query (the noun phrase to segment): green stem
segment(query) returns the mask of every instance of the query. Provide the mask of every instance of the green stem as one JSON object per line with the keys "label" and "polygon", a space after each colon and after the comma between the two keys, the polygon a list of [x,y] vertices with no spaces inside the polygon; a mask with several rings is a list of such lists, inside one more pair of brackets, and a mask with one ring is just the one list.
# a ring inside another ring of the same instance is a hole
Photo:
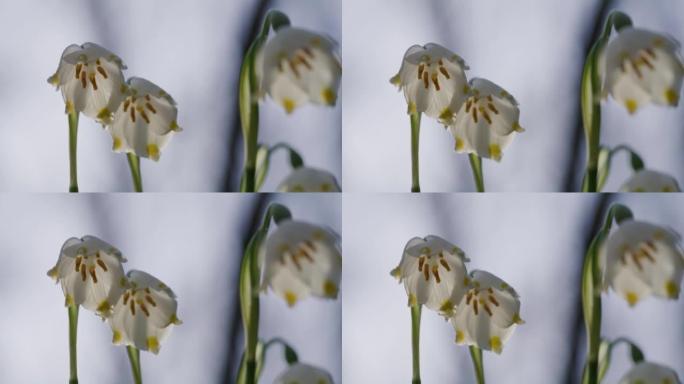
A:
{"label": "green stem", "polygon": [[411,130],[411,148],[412,170],[412,185],[411,192],[420,192],[419,171],[419,142],[420,130],[421,112],[415,112],[410,114]]}
{"label": "green stem", "polygon": [[475,346],[470,346],[469,349],[474,368],[476,376],[477,382],[479,384],[485,384],[485,379],[483,363],[483,357],[482,350]]}
{"label": "green stem", "polygon": [[471,153],[469,156],[470,163],[477,190],[479,192],[485,192],[483,173],[482,166],[482,161],[480,157],[476,154]]}
{"label": "green stem", "polygon": [[140,360],[140,351],[136,348],[132,346],[127,346],[127,352],[129,359],[132,373],[135,384],[142,384],[142,378]]}
{"label": "green stem", "polygon": [[77,140],[79,116],[78,112],[75,111],[68,113],[69,135],[69,150],[70,172],[70,177],[69,192],[78,192],[77,169]]}
{"label": "green stem", "polygon": [[127,157],[130,170],[134,186],[135,192],[143,192],[143,188],[141,172],[140,165],[140,158],[133,153],[127,153]]}
{"label": "green stem", "polygon": [[412,336],[412,365],[413,369],[412,384],[421,384],[420,373],[420,331],[421,309],[421,305],[412,305],[411,308],[412,330],[411,334]]}
{"label": "green stem", "polygon": [[69,330],[69,345],[70,367],[70,373],[69,384],[78,384],[77,367],[77,335],[78,319],[79,307],[75,305],[70,305],[68,308]]}

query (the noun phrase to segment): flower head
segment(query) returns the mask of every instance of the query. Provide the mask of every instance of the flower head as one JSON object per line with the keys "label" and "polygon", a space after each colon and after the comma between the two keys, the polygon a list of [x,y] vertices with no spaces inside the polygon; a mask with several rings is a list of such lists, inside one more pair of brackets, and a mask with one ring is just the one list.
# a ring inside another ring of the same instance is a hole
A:
{"label": "flower head", "polygon": [[296,363],[289,366],[286,371],[276,378],[274,384],[291,384],[295,383],[300,384],[332,384],[333,382],[329,373],[324,370],[308,364]]}
{"label": "flower head", "polygon": [[282,182],[278,188],[279,192],[340,192],[340,188],[334,176],[329,172],[313,168],[305,167],[300,167],[293,170],[291,174]]}
{"label": "flower head", "polygon": [[113,138],[113,150],[117,152],[132,152],[139,156],[158,161],[163,147],[167,144],[173,134],[182,130],[177,123],[177,110],[176,103],[170,95],[158,86],[142,78],[132,77],[128,81],[124,88],[124,98],[114,113],[113,120],[108,128]]}
{"label": "flower head", "polygon": [[460,106],[450,126],[450,130],[455,139],[455,148],[457,152],[474,153],[481,157],[494,159],[500,161],[504,149],[512,140],[516,133],[525,131],[519,124],[519,110],[517,101],[506,91],[497,85],[485,79],[475,78],[470,81],[469,90],[466,101]]}
{"label": "flower head", "polygon": [[504,344],[512,334],[517,325],[523,323],[520,314],[520,302],[519,297],[515,290],[502,280],[490,273],[478,270],[472,272],[468,291],[459,304],[455,315],[450,319],[456,333],[456,342],[459,344],[474,345],[482,349],[501,353]]}
{"label": "flower head", "polygon": [[634,113],[639,107],[651,102],[656,104],[676,106],[678,102],[684,68],[679,51],[679,43],[673,39],[653,32],[641,29],[626,27],[619,31],[616,37],[607,44],[599,57],[599,68],[602,73],[604,94],[610,94],[617,101],[625,106],[630,113]]}
{"label": "flower head", "polygon": [[680,384],[680,381],[675,371],[665,366],[649,362],[643,362],[643,361],[634,365],[622,378],[618,384],[632,384],[636,383],[643,384]]}
{"label": "flower head", "polygon": [[468,282],[465,264],[468,260],[460,248],[437,236],[430,235],[424,238],[414,237],[406,244],[400,264],[390,273],[403,283],[408,296],[408,305],[424,305],[444,316],[451,316],[456,306],[465,293]]}
{"label": "flower head", "polygon": [[465,72],[468,68],[463,59],[459,56],[445,48],[435,43],[430,43],[424,46],[413,45],[406,51],[398,74],[389,81],[398,86],[404,93],[408,106],[409,113],[419,112],[424,113],[428,116],[439,119],[445,122],[449,122],[462,103],[468,90]]}
{"label": "flower head", "polygon": [[621,222],[617,230],[611,233],[603,244],[600,251],[600,258],[604,273],[604,289],[611,287],[632,306],[645,297],[651,294],[665,298],[676,299],[679,294],[681,281],[684,269],[684,256],[680,247],[680,236],[672,231],[649,223],[631,220]]}
{"label": "flower head", "polygon": [[120,251],[111,245],[93,236],[85,236],[81,238],[70,238],[63,245],[56,265],[48,271],[48,275],[61,284],[65,297],[65,306],[79,305],[102,316],[106,316],[110,313],[112,304],[116,302],[123,289],[122,282],[124,275],[122,263],[126,261],[122,256]]}
{"label": "flower head", "polygon": [[262,282],[262,288],[270,287],[275,293],[283,298],[289,306],[295,305],[297,301],[305,298],[311,295],[333,299],[337,297],[341,277],[342,261],[337,238],[327,230],[311,224],[291,220],[287,220],[278,224],[277,228],[266,240],[260,250],[264,266]]}
{"label": "flower head", "polygon": [[57,71],[47,81],[61,90],[66,106],[66,113],[80,112],[89,117],[105,123],[109,120],[112,111],[120,101],[121,85],[124,81],[122,70],[126,68],[120,58],[104,48],[94,43],[86,43],[80,46],[73,44],[67,47],[62,54]]}
{"label": "flower head", "polygon": [[182,324],[177,315],[177,302],[175,293],[162,282],[150,274],[136,270],[130,270],[127,275],[126,289],[114,306],[112,315],[108,320],[113,333],[113,343],[133,346],[141,350],[149,350],[155,354],[159,352],[161,342],[166,336],[170,330],[170,325],[177,325]]}
{"label": "flower head", "polygon": [[257,54],[255,61],[255,70],[260,83],[261,94],[268,94],[289,113],[306,102],[331,106],[335,105],[341,76],[341,64],[334,52],[335,43],[328,38],[316,33],[294,27],[284,27],[277,30],[274,36],[264,44]]}
{"label": "flower head", "polygon": [[680,192],[679,186],[676,180],[669,175],[651,170],[643,169],[634,173],[620,188],[620,192]]}

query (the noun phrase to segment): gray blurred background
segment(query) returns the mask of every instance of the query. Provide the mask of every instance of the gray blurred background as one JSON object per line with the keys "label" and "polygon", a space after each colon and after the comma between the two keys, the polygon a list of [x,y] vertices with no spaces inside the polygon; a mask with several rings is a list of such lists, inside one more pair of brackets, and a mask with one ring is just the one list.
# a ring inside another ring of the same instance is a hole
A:
{"label": "gray blurred background", "polygon": [[[0,299],[3,310],[0,324],[0,383],[60,383],[68,380],[68,323],[62,290],[45,273],[56,263],[62,243],[71,236],[95,235],[120,248],[129,261],[123,265],[126,270],[139,269],[152,273],[173,289],[178,296],[180,317],[184,323],[173,328],[157,356],[142,351],[142,370],[145,383],[232,383],[244,344],[237,295],[239,264],[244,244],[261,218],[261,213],[272,199],[287,205],[295,218],[341,230],[341,201],[339,195],[259,196],[206,194],[100,195],[25,195],[6,194],[0,197],[0,211],[5,219],[0,224]],[[341,382],[341,300],[306,299],[290,310],[283,301],[271,293],[261,299],[260,336],[265,339],[277,336],[287,339],[297,350],[300,360],[320,366],[330,371],[336,383]],[[82,383],[122,384],[132,382],[129,365],[124,347],[111,345],[111,329],[91,312],[81,310],[78,334],[79,378]],[[270,383],[286,367],[280,347],[274,347],[268,355],[261,382]]]}
{"label": "gray blurred background", "polygon": [[[5,37],[0,43],[0,117],[0,141],[5,144],[0,160],[0,190],[13,191],[64,192],[68,185],[67,119],[62,98],[46,80],[56,69],[63,49],[70,44],[91,41],[102,45],[121,57],[128,66],[123,75],[144,77],[161,86],[175,98],[179,109],[178,122],[185,130],[170,141],[158,163],[145,159],[141,160],[145,191],[217,191],[236,190],[243,157],[237,110],[237,87],[242,55],[267,9],[278,8],[289,15],[293,25],[327,34],[341,44],[341,2],[337,0],[296,0],[222,1],[218,0],[144,1],[125,0],[110,2],[93,0],[53,1],[0,1],[0,33]],[[288,117],[281,107],[269,100],[261,106],[261,141],[270,144],[285,140],[299,150],[308,165],[325,169],[341,178],[341,108],[305,106]],[[79,133],[79,185],[82,191],[131,191],[132,186],[125,156],[111,152],[111,138],[97,123],[81,117]],[[262,191],[273,191],[291,170],[284,153],[279,152],[273,160],[271,172]]]}
{"label": "gray blurred background", "polygon": [[[345,249],[343,284],[344,288],[343,315],[343,378],[345,383],[408,383],[411,377],[411,322],[405,289],[388,273],[399,263],[405,243],[413,236],[439,235],[461,247],[470,259],[469,269],[483,269],[498,275],[516,289],[521,297],[521,316],[527,323],[519,326],[506,344],[501,355],[485,352],[484,361],[487,383],[578,384],[586,347],[579,295],[581,262],[587,245],[597,228],[597,221],[615,198],[631,207],[636,218],[671,227],[684,234],[684,197],[644,195],[632,196],[593,196],[576,194],[400,195],[379,195],[368,197],[351,194],[345,196],[343,228]],[[684,376],[684,330],[681,319],[684,314],[684,298],[674,302],[649,297],[631,310],[623,299],[610,292],[603,300],[603,336],[611,338],[627,336],[640,345],[647,359],[668,365]],[[424,310],[421,327],[421,375],[424,383],[476,383],[467,347],[455,345],[453,327],[432,311]],[[623,345],[614,351],[612,366],[604,383],[616,383],[630,366],[627,350]]]}
{"label": "gray blurred background", "polygon": [[[399,70],[404,51],[413,44],[440,43],[463,57],[471,69],[466,72],[468,78],[485,77],[502,86],[518,99],[521,111],[520,123],[527,131],[517,136],[505,151],[500,164],[484,159],[485,182],[488,191],[578,191],[585,159],[583,137],[581,133],[578,90],[586,51],[597,22],[601,23],[611,9],[619,9],[628,13],[636,26],[666,33],[684,42],[684,2],[677,0],[642,1],[638,0],[587,0],[565,1],[530,0],[508,1],[429,0],[421,1],[395,0],[345,0],[343,8],[344,53],[344,86],[347,96],[344,101],[344,188],[349,191],[409,192],[410,188],[410,128],[405,99],[388,80]],[[649,167],[672,174],[680,183],[684,182],[684,153],[681,149],[684,138],[684,108],[647,107],[630,117],[624,108],[611,99],[604,106],[602,142],[612,146],[623,143],[631,145],[640,153]],[[424,118],[421,131],[421,186],[423,191],[474,191],[474,186],[467,157],[454,152],[452,135],[433,120]],[[604,190],[615,192],[630,173],[626,156],[622,153],[614,164],[614,170]]]}

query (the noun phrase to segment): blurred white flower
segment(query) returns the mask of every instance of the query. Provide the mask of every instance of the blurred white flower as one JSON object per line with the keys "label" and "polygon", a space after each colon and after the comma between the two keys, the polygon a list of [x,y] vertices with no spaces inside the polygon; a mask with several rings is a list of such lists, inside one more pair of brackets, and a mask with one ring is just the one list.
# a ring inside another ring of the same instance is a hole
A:
{"label": "blurred white flower", "polygon": [[285,372],[284,372],[276,378],[274,384],[333,384],[333,382],[330,374],[324,370],[308,364],[300,363],[296,363],[289,366]]}
{"label": "blurred white flower", "polygon": [[626,299],[630,306],[634,306],[638,301],[650,294],[666,298],[675,299],[679,297],[680,285],[684,269],[684,256],[680,247],[680,237],[677,233],[659,226],[644,222],[629,220],[621,223],[615,231],[610,234],[602,246],[600,252],[600,258],[604,273],[604,289],[611,287],[620,295]]}
{"label": "blurred white flower", "polygon": [[512,140],[516,133],[525,131],[519,124],[519,110],[517,101],[508,92],[486,79],[475,78],[470,81],[470,90],[466,99],[456,114],[450,126],[450,130],[455,139],[455,148],[457,152],[474,153],[483,158],[489,158],[500,161],[504,149]]}
{"label": "blurred white flower", "polygon": [[520,302],[519,297],[515,290],[502,280],[488,272],[476,270],[471,273],[471,280],[469,290],[460,302],[451,321],[456,333],[456,344],[474,345],[484,350],[491,350],[498,354],[502,353],[503,345],[512,334],[517,325],[524,323],[520,316]]}
{"label": "blurred white flower", "polygon": [[607,44],[599,57],[599,70],[602,74],[604,95],[611,94],[614,99],[625,106],[630,113],[634,113],[640,107],[650,102],[657,104],[674,106],[678,104],[684,66],[679,51],[680,47],[678,42],[671,38],[646,30],[628,27],[619,31],[616,37]]}
{"label": "blurred white flower", "polygon": [[61,284],[65,297],[65,305],[83,306],[87,310],[93,311],[104,318],[110,314],[112,305],[117,301],[123,290],[123,284],[125,280],[122,263],[126,261],[118,249],[94,236],[85,236],[81,238],[70,238],[63,245],[56,265],[48,271],[48,275]]}
{"label": "blurred white flower", "polygon": [[340,192],[340,188],[334,175],[324,170],[306,167],[300,167],[293,170],[283,182],[278,186],[278,191],[283,192]]}
{"label": "blurred white flower", "polygon": [[175,294],[161,281],[147,273],[136,270],[132,270],[127,273],[128,278],[126,289],[114,306],[112,315],[108,320],[113,333],[113,343],[133,346],[141,350],[147,350],[157,354],[160,348],[160,344],[170,331],[170,325],[178,325],[182,323],[177,316],[177,302]]}
{"label": "blurred white flower", "polygon": [[67,47],[62,54],[57,71],[47,81],[61,90],[66,106],[66,113],[80,112],[87,116],[106,124],[111,117],[111,113],[121,100],[121,87],[124,82],[122,70],[126,68],[120,58],[104,48],[94,43],[86,43],[80,46],[73,44]]}
{"label": "blurred white flower", "polygon": [[256,55],[255,64],[255,69],[260,85],[260,94],[267,94],[283,107],[287,113],[291,113],[296,108],[307,102],[332,106],[336,103],[337,93],[342,71],[340,62],[334,51],[335,43],[328,38],[316,33],[294,27],[283,27],[276,31],[275,35],[265,43]]}
{"label": "blurred white flower", "polygon": [[449,50],[435,43],[430,43],[424,46],[413,45],[406,51],[398,74],[391,78],[390,82],[403,90],[408,106],[408,113],[421,112],[430,117],[438,119],[446,124],[451,120],[453,115],[462,104],[468,91],[468,86],[464,70],[469,69],[462,58]]}
{"label": "blurred white flower", "polygon": [[170,95],[158,86],[142,78],[132,77],[125,86],[123,100],[113,114],[113,120],[108,127],[113,139],[113,151],[118,152],[132,152],[139,156],[158,161],[163,147],[167,144],[173,134],[182,130],[177,123],[177,110],[176,103]]}
{"label": "blurred white flower", "polygon": [[337,238],[327,230],[312,224],[297,221],[288,220],[281,222],[260,248],[261,257],[264,266],[262,284],[262,289],[269,287],[278,295],[284,299],[289,306],[294,306],[297,302],[311,295],[326,298],[335,299],[338,294],[342,268],[342,261]]}
{"label": "blurred white flower", "polygon": [[649,362],[639,362],[632,367],[622,378],[619,382],[619,384],[680,384],[680,381],[675,371],[665,366]]}
{"label": "blurred white flower", "polygon": [[390,274],[403,283],[408,297],[408,305],[424,305],[430,309],[438,312],[444,316],[452,316],[456,306],[465,293],[469,282],[464,262],[469,261],[461,249],[438,236],[431,235],[424,238],[414,237],[406,245],[399,265]]}
{"label": "blurred white flower", "polygon": [[680,192],[679,186],[676,180],[672,176],[659,172],[645,169],[641,169],[633,174],[620,188],[620,192]]}

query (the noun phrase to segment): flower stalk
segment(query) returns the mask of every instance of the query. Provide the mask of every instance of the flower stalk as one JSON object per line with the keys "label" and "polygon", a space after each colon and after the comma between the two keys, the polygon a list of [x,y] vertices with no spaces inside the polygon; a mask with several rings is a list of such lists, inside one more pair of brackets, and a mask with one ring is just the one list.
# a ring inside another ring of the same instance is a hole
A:
{"label": "flower stalk", "polygon": [[417,304],[411,306],[412,332],[412,365],[413,369],[412,384],[421,384],[420,373],[420,331],[421,309],[421,305]]}
{"label": "flower stalk", "polygon": [[70,373],[69,384],[78,384],[77,367],[77,335],[78,317],[79,307],[76,305],[70,305],[68,308],[69,330],[69,345],[70,367]]}
{"label": "flower stalk", "polygon": [[476,154],[472,153],[468,155],[475,182],[477,190],[477,192],[485,192],[483,172],[482,169],[482,159]]}
{"label": "flower stalk", "polygon": [[140,351],[133,346],[127,346],[127,353],[130,361],[131,369],[135,384],[142,384],[142,378],[140,360]]}
{"label": "flower stalk", "polygon": [[75,111],[68,112],[69,138],[69,151],[70,173],[70,177],[69,192],[78,192],[77,169],[77,140],[79,116],[79,113]]}
{"label": "flower stalk", "polygon": [[127,157],[130,170],[133,182],[135,192],[143,192],[143,188],[141,172],[140,167],[140,158],[136,154],[132,153],[127,153]]}
{"label": "flower stalk", "polygon": [[477,381],[478,384],[484,384],[485,382],[483,362],[483,357],[482,350],[476,346],[470,345],[469,349],[475,372]]}
{"label": "flower stalk", "polygon": [[411,192],[420,192],[419,169],[419,142],[420,130],[421,112],[414,112],[410,113],[411,131],[411,148],[412,170],[412,183]]}

